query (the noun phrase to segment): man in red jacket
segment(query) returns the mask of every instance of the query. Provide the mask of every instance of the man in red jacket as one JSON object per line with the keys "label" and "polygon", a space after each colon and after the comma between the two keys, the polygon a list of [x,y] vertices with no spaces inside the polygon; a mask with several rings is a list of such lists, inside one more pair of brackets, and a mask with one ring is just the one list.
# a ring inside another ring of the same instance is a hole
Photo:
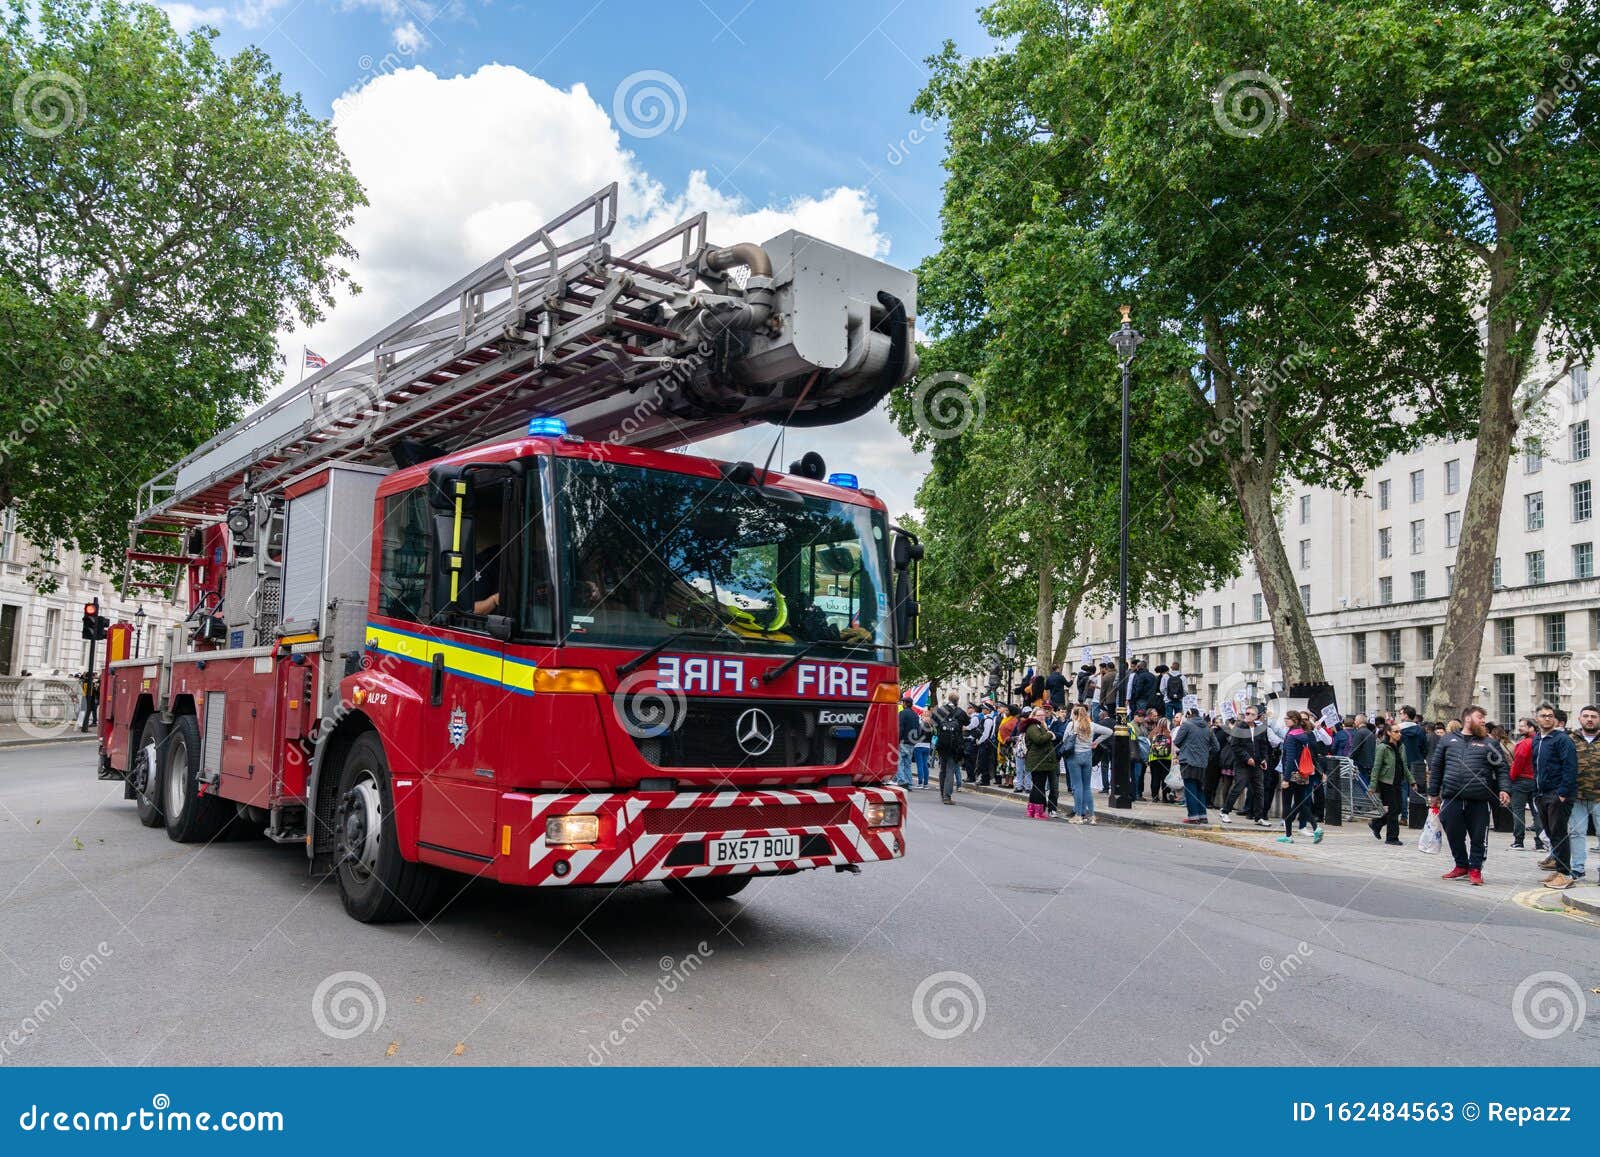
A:
{"label": "man in red jacket", "polygon": [[1524,809],[1534,818],[1535,850],[1543,851],[1545,847],[1539,822],[1537,808],[1533,807],[1534,777],[1531,754],[1532,737],[1536,727],[1531,719],[1524,717],[1517,722],[1517,736],[1510,775],[1511,781],[1511,808],[1514,825],[1513,840],[1510,846],[1511,850],[1525,850],[1524,839],[1525,832]]}

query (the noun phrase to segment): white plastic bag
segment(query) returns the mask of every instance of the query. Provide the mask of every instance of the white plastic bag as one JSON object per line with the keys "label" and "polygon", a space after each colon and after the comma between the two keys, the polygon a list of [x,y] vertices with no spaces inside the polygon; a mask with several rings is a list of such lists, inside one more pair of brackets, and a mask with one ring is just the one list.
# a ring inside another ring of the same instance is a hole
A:
{"label": "white plastic bag", "polygon": [[1183,778],[1180,770],[1175,768],[1169,772],[1164,781],[1164,787],[1169,791],[1176,793],[1180,793],[1184,790],[1183,785]]}
{"label": "white plastic bag", "polygon": [[1431,809],[1418,840],[1418,850],[1424,853],[1435,854],[1441,851],[1443,840],[1443,834],[1437,811]]}

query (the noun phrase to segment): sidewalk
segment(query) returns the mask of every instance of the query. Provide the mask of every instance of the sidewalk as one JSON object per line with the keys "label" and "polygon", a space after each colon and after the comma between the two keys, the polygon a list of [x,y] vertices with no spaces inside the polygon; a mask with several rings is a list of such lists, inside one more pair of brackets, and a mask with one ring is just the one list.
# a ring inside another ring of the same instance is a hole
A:
{"label": "sidewalk", "polygon": [[33,726],[26,730],[13,721],[2,721],[0,725],[0,748],[4,748],[46,742],[94,741],[97,737],[94,728],[86,733],[80,733],[75,725],[42,727]]}
{"label": "sidewalk", "polygon": [[[1600,916],[1600,891],[1593,871],[1576,888],[1560,893],[1540,887],[1547,873],[1536,869],[1542,853],[1509,851],[1510,835],[1490,831],[1483,887],[1439,878],[1452,866],[1447,848],[1439,854],[1424,854],[1417,850],[1418,832],[1401,827],[1402,847],[1393,847],[1373,838],[1364,820],[1324,828],[1324,840],[1313,845],[1309,831],[1297,834],[1291,846],[1275,842],[1284,832],[1280,821],[1264,829],[1236,814],[1231,824],[1219,823],[1217,811],[1211,811],[1208,825],[1181,824],[1186,809],[1180,804],[1135,803],[1131,809],[1111,809],[1105,805],[1105,795],[1096,793],[1095,811],[1099,824],[1133,827],[1221,844],[1270,856],[1282,856],[1437,891],[1469,894],[1499,905],[1533,889],[1554,901],[1559,897],[1571,897],[1569,908]],[[1005,789],[964,784],[962,790],[1012,801],[1022,808],[1027,798]],[[1052,822],[1064,825],[1071,805],[1070,793],[1061,793],[1062,819]],[[1590,861],[1594,867],[1600,854],[1591,850]]]}

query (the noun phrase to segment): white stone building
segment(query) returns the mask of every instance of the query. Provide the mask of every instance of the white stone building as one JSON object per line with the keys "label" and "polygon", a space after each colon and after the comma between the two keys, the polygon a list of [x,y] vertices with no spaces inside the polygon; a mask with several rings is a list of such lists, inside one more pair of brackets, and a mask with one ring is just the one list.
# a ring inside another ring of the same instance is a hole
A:
{"label": "white stone building", "polygon": [[[52,594],[40,594],[30,580],[30,572],[40,563],[37,549],[17,533],[15,510],[0,511],[0,680],[15,680],[24,676],[68,676],[86,668],[89,643],[81,638],[83,604],[98,598],[102,614],[113,622],[124,620],[143,625],[137,644],[139,654],[158,653],[166,630],[184,618],[184,608],[164,598],[161,591],[147,591],[142,598],[121,599],[114,579],[86,567],[77,552],[64,552],[49,570],[57,585]],[[0,708],[9,705],[11,697],[0,693]],[[104,646],[101,642],[95,665],[104,661]]]}
{"label": "white stone building", "polygon": [[[1337,702],[1348,713],[1424,705],[1453,580],[1453,564],[1473,461],[1474,442],[1446,442],[1394,457],[1367,476],[1359,494],[1290,486],[1280,518],[1284,541]],[[1568,710],[1600,701],[1600,578],[1595,555],[1600,539],[1600,465],[1593,446],[1600,417],[1587,370],[1580,367],[1553,389],[1540,422],[1542,441],[1511,458],[1499,536],[1496,587],[1484,638],[1475,693],[1496,720],[1507,721],[1548,700]],[[1242,690],[1255,698],[1282,685],[1259,583],[1248,555],[1240,579],[1198,597],[1191,612],[1142,608],[1130,618],[1129,655],[1147,657],[1152,665],[1179,660],[1207,710]],[[1115,615],[1080,624],[1070,652],[1076,659],[1087,646],[1097,657],[1115,651]]]}

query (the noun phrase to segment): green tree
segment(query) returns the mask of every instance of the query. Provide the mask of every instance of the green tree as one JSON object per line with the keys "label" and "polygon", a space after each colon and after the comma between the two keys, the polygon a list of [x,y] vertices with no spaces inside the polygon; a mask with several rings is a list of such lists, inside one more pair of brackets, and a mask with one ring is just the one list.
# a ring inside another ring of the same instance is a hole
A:
{"label": "green tree", "polygon": [[[280,378],[273,335],[295,320],[315,321],[349,275],[343,264],[355,255],[341,235],[364,198],[327,123],[309,114],[254,47],[227,59],[215,54],[210,29],[179,37],[157,7],[110,0],[6,0],[0,42],[0,360],[0,507],[16,506],[21,531],[46,550],[57,544],[78,546],[108,570],[120,561],[139,483],[233,421]],[[147,549],[171,549],[171,540],[151,540]]]}
{"label": "green tree", "polygon": [[[1452,291],[1463,280],[1446,247],[1416,237],[1367,205],[1394,201],[1401,176],[1397,159],[1376,154],[1337,164],[1323,138],[1282,116],[1289,96],[1270,75],[1279,62],[1310,86],[1327,83],[1307,63],[1315,55],[1308,6],[1247,4],[1228,0],[1123,0],[1101,6],[1064,6],[1044,0],[999,0],[983,13],[1001,48],[977,60],[963,60],[947,45],[918,106],[951,122],[945,246],[941,259],[977,275],[973,292],[989,298],[983,255],[1024,238],[1035,287],[1058,271],[1091,264],[1103,293],[1128,296],[1148,338],[1135,363],[1140,377],[1163,377],[1185,398],[1194,438],[1168,450],[1169,466],[1202,472],[1213,463],[1225,471],[1259,575],[1286,682],[1319,681],[1324,671],[1274,514],[1285,480],[1352,486],[1389,453],[1447,428],[1455,392],[1473,370],[1470,317]],[[964,233],[948,227],[953,207],[970,226]],[[1392,406],[1419,416],[1409,421],[1388,420]]]}
{"label": "green tree", "polygon": [[1377,159],[1397,167],[1403,183],[1386,210],[1417,243],[1444,248],[1470,273],[1469,300],[1484,329],[1470,344],[1482,352],[1466,434],[1478,437],[1456,558],[1454,588],[1434,667],[1428,717],[1451,716],[1471,701],[1493,586],[1493,568],[1510,456],[1525,421],[1536,434],[1542,401],[1573,365],[1589,361],[1600,346],[1600,214],[1595,210],[1600,174],[1600,10],[1593,3],[1463,2],[1456,0],[1384,0],[1356,9],[1332,4],[1318,11],[1315,57],[1304,65],[1323,74],[1314,100],[1294,100],[1293,118],[1334,153],[1341,169]]}

